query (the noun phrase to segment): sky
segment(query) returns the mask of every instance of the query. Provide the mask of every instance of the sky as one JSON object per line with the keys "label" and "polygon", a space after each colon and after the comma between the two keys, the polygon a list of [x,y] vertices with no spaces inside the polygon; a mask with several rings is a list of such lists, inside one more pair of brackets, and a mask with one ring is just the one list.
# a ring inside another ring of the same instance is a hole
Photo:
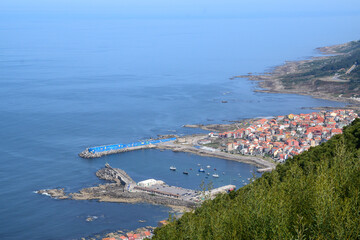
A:
{"label": "sky", "polygon": [[113,14],[120,15],[124,17],[222,17],[245,17],[254,16],[258,17],[265,16],[287,16],[302,16],[307,15],[311,16],[322,15],[360,15],[360,1],[356,0],[301,0],[303,1],[295,0],[226,0],[159,0],[0,0],[0,12],[3,14],[20,14],[24,15],[31,14],[44,14],[48,15],[55,14],[71,13],[83,14]]}

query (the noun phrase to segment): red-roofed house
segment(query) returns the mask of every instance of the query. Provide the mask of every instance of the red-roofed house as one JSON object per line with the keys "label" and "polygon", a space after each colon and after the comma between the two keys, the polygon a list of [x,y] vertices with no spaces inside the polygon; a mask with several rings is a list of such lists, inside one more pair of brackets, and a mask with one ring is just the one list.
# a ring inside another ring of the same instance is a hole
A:
{"label": "red-roofed house", "polygon": [[331,136],[338,134],[341,134],[342,133],[342,129],[332,129],[331,132]]}
{"label": "red-roofed house", "polygon": [[286,144],[290,146],[299,146],[299,142],[297,140],[293,139],[288,139],[287,141],[286,139]]}

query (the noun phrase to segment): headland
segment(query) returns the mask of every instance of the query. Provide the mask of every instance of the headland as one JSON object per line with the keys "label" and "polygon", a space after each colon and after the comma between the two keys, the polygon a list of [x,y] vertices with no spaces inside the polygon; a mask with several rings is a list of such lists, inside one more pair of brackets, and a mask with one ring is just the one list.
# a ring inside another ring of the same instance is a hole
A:
{"label": "headland", "polygon": [[256,90],[257,92],[280,93],[298,94],[303,95],[309,95],[315,98],[319,98],[329,100],[348,103],[347,109],[360,110],[360,83],[359,79],[360,75],[359,59],[360,55],[360,41],[353,41],[348,43],[325,47],[316,48],[318,52],[323,54],[323,56],[310,58],[310,59],[298,61],[288,61],[283,65],[275,67],[269,72],[259,75],[250,74],[246,75],[235,76],[229,79],[245,78],[259,82],[260,90]]}

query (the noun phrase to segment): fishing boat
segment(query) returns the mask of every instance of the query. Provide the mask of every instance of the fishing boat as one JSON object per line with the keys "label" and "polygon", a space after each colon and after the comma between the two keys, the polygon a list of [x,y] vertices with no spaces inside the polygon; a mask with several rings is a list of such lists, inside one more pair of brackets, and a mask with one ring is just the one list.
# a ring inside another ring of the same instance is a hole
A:
{"label": "fishing boat", "polygon": [[197,171],[200,172],[204,172],[206,171],[202,168],[201,168]]}
{"label": "fishing boat", "polygon": [[211,175],[215,178],[219,178],[219,175],[215,173],[216,174]]}
{"label": "fishing boat", "polygon": [[170,170],[172,171],[176,171],[176,167],[172,166],[170,166]]}
{"label": "fishing boat", "polygon": [[190,174],[186,171],[184,171],[183,174],[187,175]]}

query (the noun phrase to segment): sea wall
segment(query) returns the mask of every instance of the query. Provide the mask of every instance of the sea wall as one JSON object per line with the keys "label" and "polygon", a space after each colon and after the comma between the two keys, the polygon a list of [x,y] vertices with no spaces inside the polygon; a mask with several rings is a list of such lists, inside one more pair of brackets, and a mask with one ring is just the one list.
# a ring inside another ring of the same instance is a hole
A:
{"label": "sea wall", "polygon": [[174,138],[160,139],[155,140],[143,141],[133,143],[125,144],[118,144],[108,145],[93,147],[88,148],[79,154],[80,157],[85,158],[93,158],[100,157],[106,155],[118,153],[122,152],[131,151],[149,148],[154,148],[158,144],[166,142],[174,141],[176,140],[175,136]]}

